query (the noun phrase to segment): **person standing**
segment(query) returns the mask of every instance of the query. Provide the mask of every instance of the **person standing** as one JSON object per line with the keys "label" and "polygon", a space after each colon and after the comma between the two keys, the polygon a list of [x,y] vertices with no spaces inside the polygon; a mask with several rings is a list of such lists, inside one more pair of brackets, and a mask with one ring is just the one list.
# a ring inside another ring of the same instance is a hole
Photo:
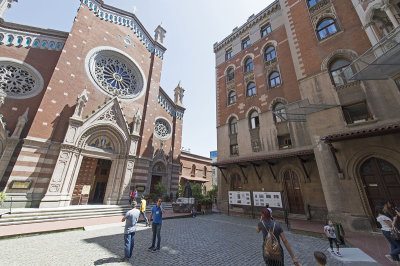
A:
{"label": "person standing", "polygon": [[[162,207],[162,200],[160,197],[154,207],[153,205],[150,216],[150,222],[153,218],[152,228],[153,234],[152,243],[151,247],[149,247],[148,251],[156,252],[160,250],[160,243],[161,239],[160,234],[162,223],[162,216],[165,212],[165,209],[163,205]],[[156,240],[157,237],[157,246],[155,246]]]}
{"label": "person standing", "polygon": [[376,220],[380,223],[382,227],[381,229],[384,236],[386,238],[390,245],[390,249],[391,251],[390,255],[386,255],[387,258],[396,262],[399,261],[399,254],[400,244],[399,242],[392,239],[391,235],[392,225],[392,221],[389,217],[385,215],[384,208],[381,206],[377,206],[376,209],[377,216]]}
{"label": "person standing", "polygon": [[130,202],[130,205],[135,198],[135,190],[132,190],[130,194],[129,204]]}
{"label": "person standing", "polygon": [[[324,232],[327,237],[328,238],[332,254],[335,254],[340,257],[342,256],[339,250],[339,246],[334,229],[333,224],[333,223],[330,219],[324,227]],[[336,254],[333,248],[333,243],[334,241],[337,251],[336,249]]]}
{"label": "person standing", "polygon": [[124,241],[125,245],[124,246],[125,254],[124,258],[121,259],[121,261],[127,261],[131,258],[133,250],[134,244],[134,240],[136,229],[137,222],[139,218],[140,212],[136,208],[137,204],[136,200],[131,202],[131,207],[132,209],[126,213],[124,217],[122,218],[122,222],[126,222],[125,224],[124,237]]}
{"label": "person standing", "polygon": [[284,266],[284,255],[283,250],[280,244],[280,239],[281,239],[290,255],[292,259],[294,265],[300,265],[293,253],[288,241],[287,240],[281,226],[278,222],[271,220],[271,215],[268,209],[262,211],[261,218],[256,228],[257,233],[258,232],[262,231],[263,235],[263,253],[264,251],[265,240],[267,237],[269,231],[273,234],[277,240],[279,244],[281,252],[281,259],[271,259],[264,256],[264,260],[266,265],[273,266]]}
{"label": "person standing", "polygon": [[148,217],[147,219],[146,212],[146,205],[147,203],[143,195],[141,197],[141,204],[139,210],[140,210],[140,214],[139,219],[141,215],[143,215],[146,223],[146,226],[150,225],[149,224]]}

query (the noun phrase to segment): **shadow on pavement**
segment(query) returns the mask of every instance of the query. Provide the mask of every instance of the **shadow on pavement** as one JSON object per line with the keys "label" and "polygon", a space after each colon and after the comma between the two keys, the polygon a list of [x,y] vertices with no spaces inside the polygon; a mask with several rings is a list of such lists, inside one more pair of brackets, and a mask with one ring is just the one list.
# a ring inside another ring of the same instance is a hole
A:
{"label": "shadow on pavement", "polygon": [[94,263],[94,265],[100,265],[114,263],[119,263],[121,262],[121,258],[117,257],[108,257],[110,258],[105,258],[97,260]]}

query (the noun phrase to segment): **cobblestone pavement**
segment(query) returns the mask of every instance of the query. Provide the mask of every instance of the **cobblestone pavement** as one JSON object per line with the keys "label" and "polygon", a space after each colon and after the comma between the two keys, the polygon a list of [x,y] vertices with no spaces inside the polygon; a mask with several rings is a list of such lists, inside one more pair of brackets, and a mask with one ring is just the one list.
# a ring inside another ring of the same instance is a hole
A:
{"label": "cobblestone pavement", "polygon": [[[262,252],[262,234],[255,231],[257,220],[247,218],[233,217],[217,214],[190,218],[167,220],[163,222],[161,233],[161,251],[157,253],[148,252],[147,248],[151,245],[151,230],[140,224],[136,233],[134,255],[129,262],[134,265],[256,265],[263,265]],[[119,264],[119,260],[123,255],[123,227],[114,227],[89,231],[72,231],[20,237],[0,240],[1,252],[1,265],[106,265]],[[315,265],[313,258],[313,252],[317,250],[326,252],[329,243],[326,239],[286,232],[285,233],[298,259],[303,265]],[[285,265],[292,265],[291,260],[285,249]],[[334,261],[330,260],[327,265],[341,265]],[[129,263],[120,263],[124,265],[129,265]],[[331,255],[327,254],[329,260]]]}

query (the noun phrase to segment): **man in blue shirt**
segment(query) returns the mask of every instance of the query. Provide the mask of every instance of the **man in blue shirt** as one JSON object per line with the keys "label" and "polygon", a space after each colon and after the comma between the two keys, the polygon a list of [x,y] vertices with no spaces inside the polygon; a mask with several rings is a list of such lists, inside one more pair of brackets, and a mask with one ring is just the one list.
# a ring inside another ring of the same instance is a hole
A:
{"label": "man in blue shirt", "polygon": [[[160,242],[161,238],[160,237],[160,233],[162,222],[162,216],[165,212],[165,209],[163,205],[162,207],[162,200],[163,199],[159,198],[155,206],[152,207],[151,213],[149,221],[151,222],[152,218],[153,220],[152,227],[153,235],[152,242],[152,246],[147,250],[154,252],[156,252],[160,250]],[[157,246],[155,246],[156,236],[157,238]]]}

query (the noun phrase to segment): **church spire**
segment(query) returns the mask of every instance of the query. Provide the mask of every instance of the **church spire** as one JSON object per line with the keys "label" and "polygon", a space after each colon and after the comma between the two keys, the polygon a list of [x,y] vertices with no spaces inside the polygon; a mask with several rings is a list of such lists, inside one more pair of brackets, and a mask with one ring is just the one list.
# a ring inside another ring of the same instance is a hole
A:
{"label": "church spire", "polygon": [[12,3],[14,2],[18,2],[18,0],[0,0],[0,19],[2,19],[6,11],[10,8],[11,8]]}

